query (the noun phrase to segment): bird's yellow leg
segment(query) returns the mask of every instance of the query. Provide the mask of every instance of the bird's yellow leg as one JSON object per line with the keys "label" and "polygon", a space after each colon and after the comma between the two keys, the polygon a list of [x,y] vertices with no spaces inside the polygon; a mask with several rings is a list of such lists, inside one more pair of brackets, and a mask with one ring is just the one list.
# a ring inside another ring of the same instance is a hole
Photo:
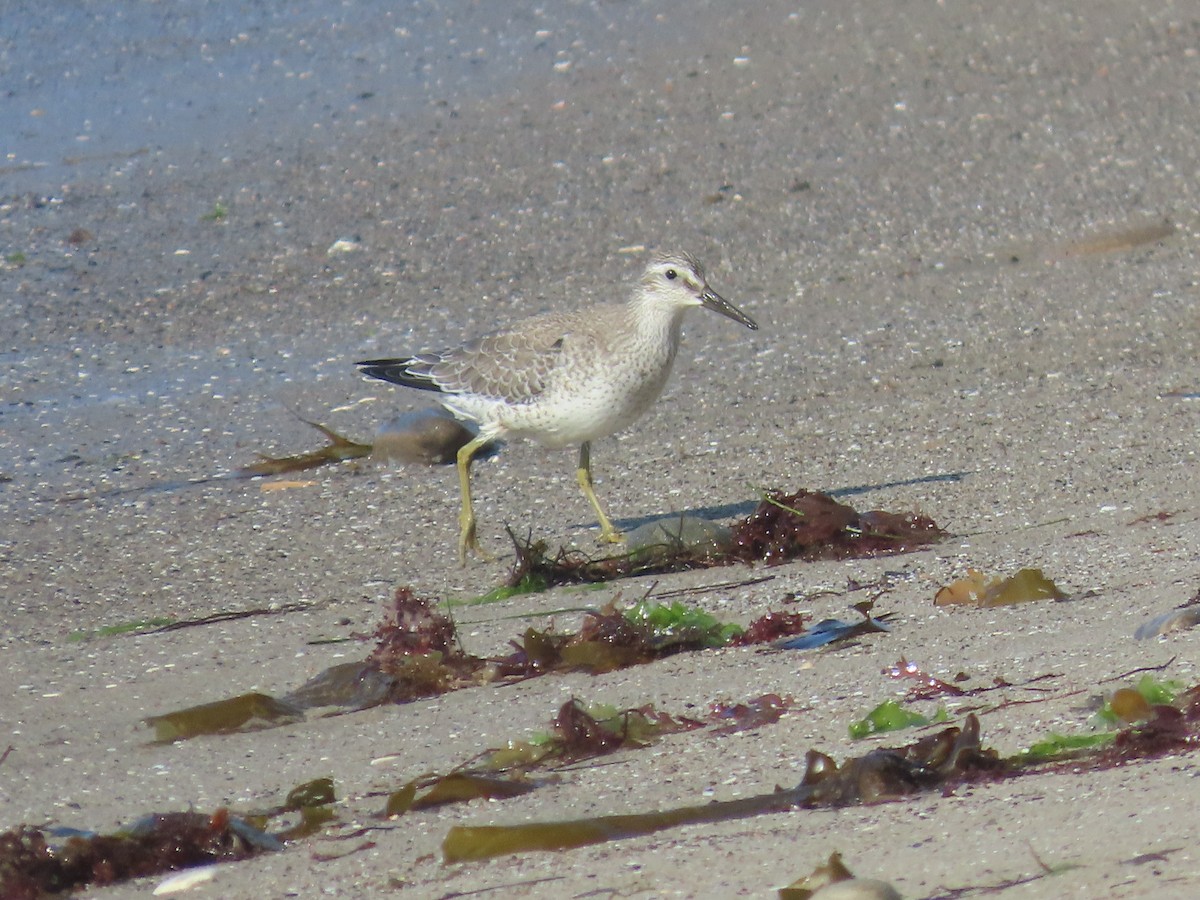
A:
{"label": "bird's yellow leg", "polygon": [[613,543],[623,541],[623,536],[612,524],[601,505],[594,491],[590,462],[590,442],[585,442],[581,445],[577,475],[577,479],[581,489],[596,513],[601,527],[600,540]]}
{"label": "bird's yellow leg", "polygon": [[458,450],[457,457],[457,467],[461,494],[459,550],[460,564],[465,566],[468,550],[488,561],[495,559],[478,545],[476,534],[476,520],[474,515],[469,470],[473,455],[491,439],[481,433]]}

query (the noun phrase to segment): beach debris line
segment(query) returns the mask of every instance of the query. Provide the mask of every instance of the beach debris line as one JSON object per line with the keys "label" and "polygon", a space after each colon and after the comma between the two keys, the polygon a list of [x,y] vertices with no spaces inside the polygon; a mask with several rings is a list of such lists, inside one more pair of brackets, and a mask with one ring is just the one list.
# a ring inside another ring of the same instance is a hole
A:
{"label": "beach debris line", "polygon": [[1057,771],[1072,775],[1200,747],[1200,685],[1176,697],[1174,703],[1151,704],[1148,717],[1110,734],[1103,744],[1045,751],[1036,747],[1007,759],[982,745],[978,717],[968,713],[961,727],[948,727],[899,748],[878,748],[838,764],[830,755],[811,749],[806,755],[806,771],[798,787],[761,795],[645,813],[618,814],[555,822],[451,827],[443,842],[443,860],[453,863],[535,851],[556,851],[654,833],[683,825],[725,821],[798,808],[839,807],[895,800],[934,789],[949,793],[959,785],[1014,776],[1027,771]]}
{"label": "beach debris line", "polygon": [[502,826],[453,826],[443,841],[443,859],[447,864],[516,853],[561,850],[652,833],[684,825],[726,821],[798,808],[824,806],[835,807],[900,798],[920,791],[953,785],[980,773],[999,771],[1004,765],[997,753],[980,745],[978,720],[970,714],[962,727],[948,728],[901,748],[871,750],[864,756],[846,760],[839,766],[829,755],[813,750],[807,752],[805,773],[797,788],[743,798],[644,813],[621,814],[562,821]]}
{"label": "beach debris line", "polygon": [[641,543],[624,553],[594,558],[578,550],[561,547],[553,553],[545,540],[521,539],[509,530],[517,554],[507,584],[543,589],[558,585],[602,582],[630,576],[658,574],[761,561],[771,566],[797,560],[864,558],[919,550],[941,540],[946,534],[931,517],[916,513],[894,513],[877,510],[861,513],[825,494],[802,489],[790,494],[775,489],[763,491],[756,509],[748,516],[730,527],[728,537],[717,538],[685,519],[680,529],[699,537],[673,540],[671,528],[661,527],[656,533],[667,536],[658,543]]}
{"label": "beach debris line", "polygon": [[[261,729],[302,721],[308,710],[333,707],[337,711],[359,710],[387,703],[401,703],[473,686],[501,683],[558,672],[583,671],[594,675],[649,662],[679,653],[753,643],[777,640],[804,628],[805,617],[769,612],[746,627],[722,622],[703,610],[678,601],[662,604],[643,600],[623,610],[614,603],[586,612],[578,633],[530,627],[511,641],[512,653],[490,659],[469,654],[461,647],[454,623],[431,599],[418,597],[409,588],[401,588],[372,636],[376,646],[363,660],[331,666],[280,699],[257,691],[146,718],[155,731],[155,741],[168,742],[209,735]],[[857,624],[835,640],[860,634]]]}
{"label": "beach debris line", "polygon": [[303,709],[260,692],[251,692],[239,696],[197,705],[165,714],[148,717],[143,721],[155,729],[155,742],[167,743],[185,740],[201,735],[230,733],[259,730],[302,721],[304,717]]}
{"label": "beach debris line", "polygon": [[[389,795],[383,815],[388,818],[424,808],[476,799],[501,799],[526,793],[538,786],[525,775],[531,769],[570,764],[610,754],[623,749],[639,749],[649,746],[664,735],[706,727],[706,721],[659,712],[650,704],[634,709],[619,710],[605,705],[587,705],[573,697],[560,707],[551,724],[551,731],[526,740],[510,741],[507,746],[488,751],[447,775],[429,775],[414,779]],[[497,772],[513,773],[509,779],[496,777]]]}
{"label": "beach debris line", "polygon": [[[652,833],[682,825],[730,820],[800,808],[839,807],[901,799],[925,791],[951,792],[961,785],[1018,776],[1027,771],[1056,772],[1069,776],[1200,747],[1200,685],[1180,692],[1175,685],[1146,675],[1132,686],[1115,690],[1104,707],[1124,725],[1090,747],[1059,745],[1048,751],[1037,747],[1005,759],[982,745],[979,720],[969,713],[960,727],[948,727],[899,748],[878,748],[838,764],[830,755],[811,749],[805,756],[805,774],[798,787],[745,798],[657,811],[513,826],[454,826],[442,842],[445,862],[462,862],[515,853],[559,850]],[[100,884],[197,865],[240,859],[327,831],[336,799],[332,778],[320,778],[294,787],[279,807],[238,817],[223,808],[210,816],[194,812],[155,814],[109,836],[64,829],[59,832],[23,825],[0,834],[0,896],[38,897],[92,883]],[[765,695],[740,704],[715,704],[703,720],[672,716],[646,707],[614,713],[572,700],[559,709],[554,729],[567,729],[562,752],[504,757],[504,750],[482,753],[480,766],[460,766],[446,776],[425,776],[390,794],[382,816],[396,815],[451,802],[519,796],[540,784],[524,775],[531,766],[570,762],[572,753],[596,755],[643,746],[659,735],[708,725],[708,734],[725,735],[730,716],[741,727],[761,727],[795,707],[792,699]],[[282,832],[266,833],[266,827],[283,815],[300,819]],[[1125,696],[1131,690],[1143,696],[1144,705]],[[338,856],[313,852],[313,861],[332,859]],[[495,778],[497,768],[514,773],[508,778]],[[374,846],[368,839],[349,853]]]}

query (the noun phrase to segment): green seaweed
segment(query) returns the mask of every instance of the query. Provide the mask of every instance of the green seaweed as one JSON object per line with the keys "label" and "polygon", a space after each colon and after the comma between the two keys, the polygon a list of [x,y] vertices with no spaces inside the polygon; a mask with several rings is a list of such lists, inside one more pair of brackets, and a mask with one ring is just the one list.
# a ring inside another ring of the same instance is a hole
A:
{"label": "green seaweed", "polygon": [[157,629],[174,624],[177,620],[170,618],[159,617],[106,626],[93,630],[83,630],[70,633],[67,639],[72,642],[81,642],[100,637],[106,637],[122,635],[132,633],[140,633]]}
{"label": "green seaweed", "polygon": [[696,607],[692,607],[677,601],[669,604],[653,603],[643,600],[624,611],[624,616],[631,622],[649,629],[653,643],[675,643],[681,640],[710,649],[722,647],[744,631],[741,626],[731,623],[722,623],[710,614]]}
{"label": "green seaweed", "polygon": [[948,721],[948,714],[944,706],[940,705],[932,718],[920,714],[906,709],[895,701],[889,700],[882,703],[869,712],[865,718],[852,723],[849,727],[850,739],[859,740],[875,734]]}
{"label": "green seaweed", "polygon": [[447,606],[472,606],[485,605],[501,602],[515,596],[544,592],[550,585],[544,577],[534,573],[526,573],[514,584],[507,584],[501,585],[484,594],[471,599],[447,604]]}
{"label": "green seaweed", "polygon": [[1106,747],[1116,739],[1116,732],[1104,732],[1076,735],[1064,735],[1052,732],[1046,739],[1034,743],[1027,749],[1018,754],[1014,759],[1022,764],[1028,764],[1069,759],[1086,752]]}

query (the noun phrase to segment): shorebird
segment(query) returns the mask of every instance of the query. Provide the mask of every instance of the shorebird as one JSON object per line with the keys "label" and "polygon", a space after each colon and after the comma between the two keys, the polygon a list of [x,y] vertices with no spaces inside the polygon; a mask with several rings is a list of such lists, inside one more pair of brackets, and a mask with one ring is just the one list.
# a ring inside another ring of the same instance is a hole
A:
{"label": "shorebird", "polygon": [[580,444],[577,482],[598,517],[602,540],[614,542],[622,539],[595,495],[591,467],[590,442],[624,429],[650,408],[663,390],[679,347],[683,314],[691,307],[705,307],[754,330],[758,324],[710,288],[700,264],[688,253],[663,253],[652,258],[628,301],[537,315],[454,348],[406,357],[356,362],[362,374],[393,383],[441,393],[440,403],[458,418],[478,423],[479,433],[456,453],[461,494],[459,560],[465,565],[468,550],[489,559],[477,543],[469,470],[473,455],[492,440],[509,436],[529,438],[551,448]]}

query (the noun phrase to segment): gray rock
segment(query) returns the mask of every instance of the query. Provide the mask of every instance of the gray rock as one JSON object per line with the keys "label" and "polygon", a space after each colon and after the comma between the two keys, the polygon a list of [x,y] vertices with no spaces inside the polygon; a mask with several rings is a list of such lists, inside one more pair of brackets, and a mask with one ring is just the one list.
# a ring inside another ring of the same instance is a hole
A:
{"label": "gray rock", "polygon": [[415,463],[430,465],[447,464],[455,461],[458,450],[474,437],[471,430],[442,409],[430,409],[401,415],[383,424],[377,432],[371,455],[376,461]]}
{"label": "gray rock", "polygon": [[628,553],[689,550],[699,554],[727,552],[731,548],[732,538],[730,528],[697,516],[683,514],[660,519],[641,525],[626,535]]}

